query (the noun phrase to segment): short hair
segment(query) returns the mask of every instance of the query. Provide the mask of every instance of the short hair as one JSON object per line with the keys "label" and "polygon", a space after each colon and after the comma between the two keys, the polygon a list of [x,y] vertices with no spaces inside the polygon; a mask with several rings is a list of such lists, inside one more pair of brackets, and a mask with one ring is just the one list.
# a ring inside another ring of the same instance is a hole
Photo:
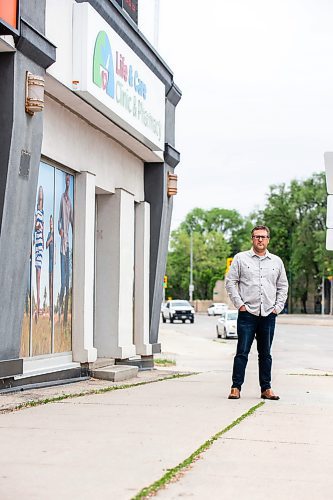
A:
{"label": "short hair", "polygon": [[267,237],[270,238],[270,231],[268,227],[264,225],[258,225],[254,227],[251,232],[251,237],[253,237],[253,235],[254,231],[259,230],[265,230],[267,233]]}

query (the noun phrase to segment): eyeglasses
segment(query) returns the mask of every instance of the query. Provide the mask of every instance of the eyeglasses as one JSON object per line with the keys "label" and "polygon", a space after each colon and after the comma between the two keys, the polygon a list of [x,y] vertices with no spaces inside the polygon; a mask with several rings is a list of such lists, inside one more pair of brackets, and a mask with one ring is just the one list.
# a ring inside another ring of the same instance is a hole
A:
{"label": "eyeglasses", "polygon": [[257,235],[253,235],[252,238],[258,240],[263,239],[261,240],[269,239],[269,237],[267,236]]}

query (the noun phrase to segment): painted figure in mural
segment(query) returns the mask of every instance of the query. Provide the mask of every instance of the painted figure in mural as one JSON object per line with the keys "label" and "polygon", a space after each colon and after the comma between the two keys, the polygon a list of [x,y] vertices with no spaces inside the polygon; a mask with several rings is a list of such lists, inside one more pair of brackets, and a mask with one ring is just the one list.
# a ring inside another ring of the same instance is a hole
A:
{"label": "painted figure in mural", "polygon": [[[70,175],[66,174],[65,180],[66,184],[65,192],[62,194],[60,202],[60,209],[59,213],[58,228],[59,234],[61,238],[60,254],[61,274],[61,286],[59,298],[59,318],[63,310],[64,316],[64,322],[67,322],[69,292],[70,270],[70,259],[69,236],[69,230],[70,224],[73,229],[73,209],[69,194],[70,182]],[[65,301],[65,305],[63,308],[63,304],[65,292],[66,292]]]}
{"label": "painted figure in mural", "polygon": [[259,381],[261,389],[261,395],[262,399],[278,400],[279,396],[275,395],[271,388],[271,373],[272,363],[271,348],[274,335],[276,317],[284,309],[288,291],[288,283],[283,262],[279,257],[270,253],[267,249],[270,239],[270,232],[268,226],[258,225],[252,229],[251,235],[252,241],[252,246],[251,250],[238,253],[234,258],[226,279],[226,289],[233,304],[238,310],[237,331],[238,337],[237,350],[234,359],[231,391],[228,399],[239,399],[251,346],[255,338],[257,344],[259,371]]}
{"label": "painted figure in mural", "polygon": [[34,234],[35,250],[35,259],[36,279],[37,299],[37,303],[35,311],[35,319],[37,322],[38,316],[43,312],[40,308],[40,293],[41,271],[43,258],[44,242],[44,211],[43,207],[44,199],[43,190],[42,186],[39,186],[37,202],[37,206],[35,216]]}
{"label": "painted figure in mural", "polygon": [[54,235],[53,218],[50,214],[50,227],[46,243],[46,247],[49,251],[49,309],[50,313],[49,316],[51,322],[53,318],[53,278],[54,256]]}

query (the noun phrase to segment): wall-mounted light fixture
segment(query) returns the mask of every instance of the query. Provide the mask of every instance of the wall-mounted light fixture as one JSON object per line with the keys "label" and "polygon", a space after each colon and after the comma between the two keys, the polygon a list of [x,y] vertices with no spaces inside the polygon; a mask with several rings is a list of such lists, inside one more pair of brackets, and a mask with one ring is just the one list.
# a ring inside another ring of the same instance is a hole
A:
{"label": "wall-mounted light fixture", "polygon": [[36,112],[42,111],[44,107],[44,91],[45,83],[43,77],[34,75],[27,71],[26,76],[26,91],[25,108],[26,112],[32,115]]}
{"label": "wall-mounted light fixture", "polygon": [[175,174],[171,174],[169,171],[168,173],[167,190],[167,194],[169,197],[173,196],[177,194],[177,175]]}

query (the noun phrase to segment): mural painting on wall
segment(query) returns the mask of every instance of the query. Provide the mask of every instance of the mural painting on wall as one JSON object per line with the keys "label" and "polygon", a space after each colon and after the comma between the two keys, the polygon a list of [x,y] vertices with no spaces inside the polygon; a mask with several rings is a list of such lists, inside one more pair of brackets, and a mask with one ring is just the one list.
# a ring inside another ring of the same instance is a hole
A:
{"label": "mural painting on wall", "polygon": [[72,343],[72,277],[73,245],[73,221],[74,177],[69,174],[44,163],[40,165],[29,267],[27,271],[27,288],[22,331],[21,356],[25,357],[70,351]]}

